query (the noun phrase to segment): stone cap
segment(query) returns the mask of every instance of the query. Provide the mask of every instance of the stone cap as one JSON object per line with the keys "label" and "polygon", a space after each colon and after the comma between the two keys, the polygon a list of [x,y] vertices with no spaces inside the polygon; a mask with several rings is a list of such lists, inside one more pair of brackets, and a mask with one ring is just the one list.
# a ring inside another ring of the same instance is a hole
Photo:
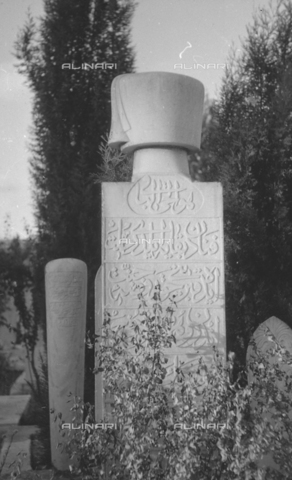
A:
{"label": "stone cap", "polygon": [[200,147],[204,96],[204,87],[201,82],[191,77],[174,73],[162,72],[147,72],[143,73],[119,75],[113,80],[111,93],[112,117],[111,129],[109,139],[109,146],[113,148],[120,148],[123,152],[128,153],[140,148],[158,147],[171,148],[183,148],[189,150],[195,150]]}

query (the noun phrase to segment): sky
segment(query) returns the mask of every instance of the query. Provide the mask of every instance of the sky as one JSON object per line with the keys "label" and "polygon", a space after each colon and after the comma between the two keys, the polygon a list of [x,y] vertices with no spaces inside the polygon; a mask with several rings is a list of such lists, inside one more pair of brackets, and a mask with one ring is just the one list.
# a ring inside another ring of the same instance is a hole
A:
{"label": "sky", "polygon": [[[172,72],[192,76],[202,82],[209,97],[216,98],[219,94],[224,70],[223,65],[228,65],[228,56],[232,45],[240,53],[242,39],[246,38],[246,25],[251,23],[254,13],[263,6],[268,6],[270,0],[139,0],[132,22],[132,42],[136,55],[136,72],[157,71]],[[43,0],[0,0],[0,238],[11,237],[17,234],[26,237],[26,224],[33,232],[35,227],[33,212],[32,183],[29,172],[29,162],[32,119],[31,114],[33,97],[22,75],[18,74],[16,66],[17,61],[13,54],[13,46],[20,28],[24,25],[28,9],[36,20],[43,14]],[[271,0],[274,5],[276,0]]]}

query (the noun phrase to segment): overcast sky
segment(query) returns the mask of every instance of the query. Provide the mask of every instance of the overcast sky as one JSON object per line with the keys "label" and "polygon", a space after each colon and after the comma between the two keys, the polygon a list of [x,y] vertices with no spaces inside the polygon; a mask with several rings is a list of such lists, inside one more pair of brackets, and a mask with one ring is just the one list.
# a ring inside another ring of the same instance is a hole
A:
{"label": "overcast sky", "polygon": [[[231,45],[240,50],[240,39],[246,36],[246,25],[251,22],[254,12],[263,5],[268,6],[268,0],[139,0],[132,26],[132,40],[136,53],[136,71],[166,71],[190,75],[202,81],[209,96],[214,98],[218,95],[223,71],[222,64],[226,64]],[[28,161],[30,155],[28,146],[31,121],[32,95],[24,83],[24,78],[17,73],[15,66],[16,60],[13,55],[13,46],[19,30],[24,24],[28,7],[36,18],[42,14],[43,0],[0,0],[0,151],[0,239],[5,235],[5,219],[9,214],[11,226],[10,236],[17,234],[25,236],[25,221],[33,230],[34,224]],[[215,64],[216,68],[209,66]]]}

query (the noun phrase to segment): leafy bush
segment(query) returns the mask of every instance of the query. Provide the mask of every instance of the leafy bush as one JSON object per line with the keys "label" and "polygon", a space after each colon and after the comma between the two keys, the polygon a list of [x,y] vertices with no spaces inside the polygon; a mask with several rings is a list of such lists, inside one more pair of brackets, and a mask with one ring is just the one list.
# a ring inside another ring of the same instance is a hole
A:
{"label": "leafy bush", "polygon": [[[257,351],[248,368],[254,377],[248,385],[246,374],[242,374],[234,381],[232,377],[233,355],[229,355],[229,360],[225,363],[214,347],[213,363],[208,366],[201,358],[196,371],[186,372],[183,365],[177,368],[175,378],[171,381],[166,381],[168,359],[165,351],[176,341],[173,331],[174,303],[164,310],[160,296],[160,287],[156,286],[151,309],[140,294],[139,320],[125,326],[114,326],[109,315],[105,319],[102,335],[96,338],[98,355],[98,367],[96,373],[103,375],[105,403],[108,407],[103,419],[94,419],[93,408],[76,401],[72,409],[76,414],[85,413],[85,421],[79,430],[69,430],[67,448],[71,455],[72,461],[84,478],[120,480],[175,480],[288,479],[292,468],[292,425],[290,412],[292,407],[291,390],[291,355],[273,340],[273,349],[266,356]],[[268,452],[274,457],[274,470],[260,462]]]}
{"label": "leafy bush", "polygon": [[263,320],[275,315],[292,327],[292,279],[291,275],[292,259],[292,176],[291,162],[292,144],[292,0],[275,0],[271,2],[264,2],[257,8],[239,48],[232,50],[227,60],[228,66],[222,79],[222,86],[216,102],[211,103],[205,123],[206,127],[202,139],[202,148],[200,155],[201,180],[222,183],[224,195],[224,232],[227,340],[232,350],[236,350],[238,359],[244,365],[246,351],[251,334]]}
{"label": "leafy bush", "polygon": [[92,178],[94,179],[95,183],[101,184],[103,182],[127,182],[131,181],[132,172],[133,168],[133,155],[129,154],[125,154],[119,151],[108,146],[109,137],[103,136],[99,146],[98,150],[102,159],[101,164],[97,166],[97,174],[93,174]]}

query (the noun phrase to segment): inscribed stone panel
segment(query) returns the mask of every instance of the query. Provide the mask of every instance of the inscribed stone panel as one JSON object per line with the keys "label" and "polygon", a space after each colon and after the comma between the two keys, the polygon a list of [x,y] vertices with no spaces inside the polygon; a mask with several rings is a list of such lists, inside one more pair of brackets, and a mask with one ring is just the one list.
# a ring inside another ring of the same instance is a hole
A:
{"label": "inscribed stone panel", "polygon": [[[118,218],[142,218],[146,217],[157,218],[161,217],[176,218],[186,217],[189,218],[222,218],[222,185],[216,182],[210,183],[193,182],[188,178],[182,175],[168,175],[154,176],[146,175],[133,183],[129,182],[109,182],[102,184],[103,206],[103,218],[113,217]],[[161,182],[166,182],[171,187],[171,191],[167,191],[165,187]]]}
{"label": "inscribed stone panel", "polygon": [[182,175],[145,175],[133,183],[111,183],[103,184],[103,288],[102,299],[103,307],[110,313],[114,326],[121,325],[129,326],[132,320],[139,317],[138,308],[139,304],[138,293],[143,291],[146,301],[153,297],[155,284],[159,282],[161,286],[161,295],[164,305],[168,306],[168,299],[174,298],[177,306],[174,316],[174,330],[178,343],[166,352],[170,359],[167,368],[169,378],[171,378],[177,365],[181,362],[185,362],[185,368],[194,368],[202,355],[207,361],[211,358],[214,345],[224,353],[225,349],[224,275],[222,193],[221,185],[217,183],[202,183],[194,182]]}
{"label": "inscribed stone panel", "polygon": [[178,307],[183,306],[188,307],[189,305],[204,306],[210,305],[223,306],[224,298],[224,287],[222,266],[218,263],[207,264],[165,263],[153,264],[149,263],[110,263],[106,264],[105,273],[105,281],[107,286],[105,296],[105,304],[106,308],[135,307],[139,305],[138,293],[143,289],[144,296],[149,299],[153,297],[155,285],[159,281],[162,290],[161,295],[162,300],[171,299],[175,296],[175,301]]}
{"label": "inscribed stone panel", "polygon": [[[225,332],[222,330],[223,318],[223,311],[219,308],[178,308],[174,311],[173,318],[173,326],[172,330],[176,337],[177,341],[175,345],[170,350],[176,351],[180,349],[180,353],[193,353],[195,349],[204,346],[211,346],[215,345],[220,346]],[[133,321],[138,321],[141,317],[138,309],[110,309],[106,309],[111,318],[113,328],[120,326],[125,327],[129,335],[131,331],[130,327]]]}
{"label": "inscribed stone panel", "polygon": [[116,261],[122,261],[127,262],[149,260],[156,260],[164,262],[168,260],[188,260],[193,261],[208,260],[213,261],[220,260],[222,256],[222,249],[220,243],[221,235],[219,218],[196,219],[188,218],[183,218],[183,214],[174,219],[166,218],[157,218],[147,217],[142,219],[132,218],[109,218],[105,219],[105,230],[104,255],[105,261],[111,262]]}

